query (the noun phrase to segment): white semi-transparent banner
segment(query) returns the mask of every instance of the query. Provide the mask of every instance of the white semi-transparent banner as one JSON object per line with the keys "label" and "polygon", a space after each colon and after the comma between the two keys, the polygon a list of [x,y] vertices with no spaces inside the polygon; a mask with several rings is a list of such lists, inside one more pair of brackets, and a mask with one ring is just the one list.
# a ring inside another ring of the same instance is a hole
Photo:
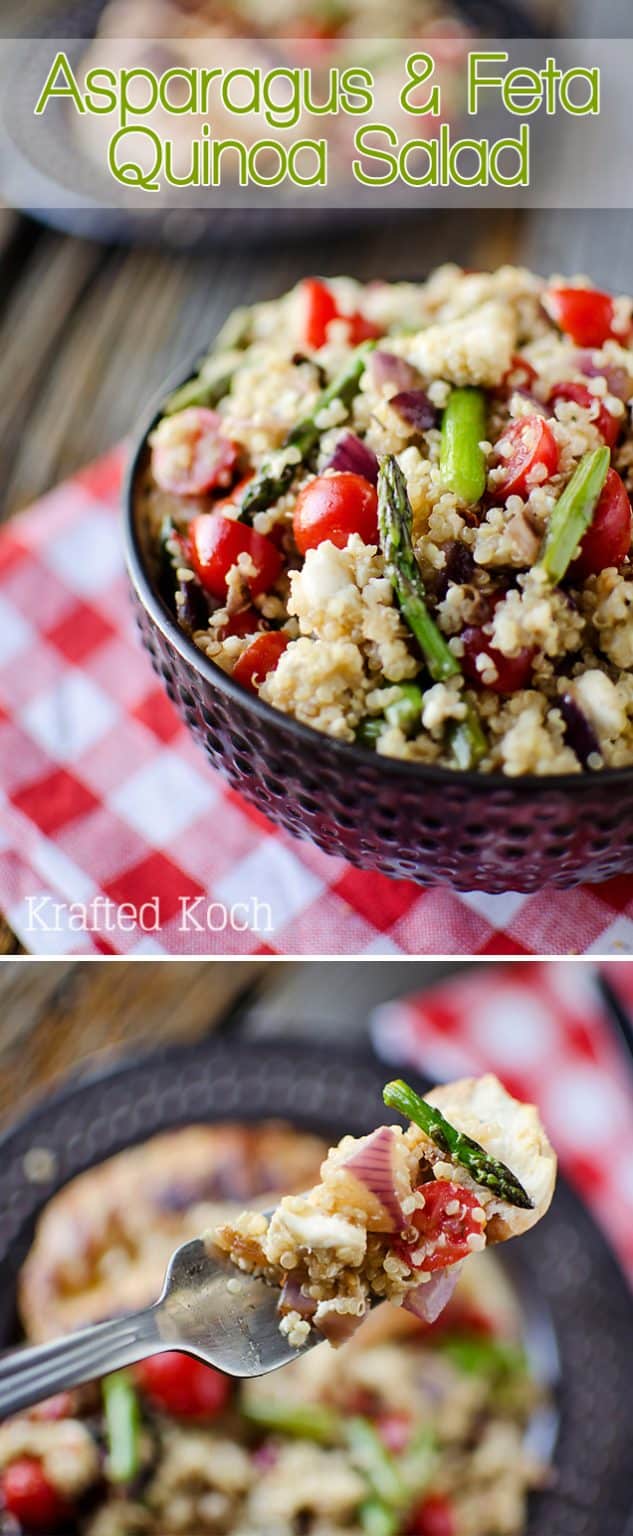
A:
{"label": "white semi-transparent banner", "polygon": [[456,207],[626,208],[633,206],[633,39],[478,39],[459,30],[431,40],[325,38],[305,40],[204,37],[3,40],[0,44],[0,195],[8,204],[35,209],[172,209]]}

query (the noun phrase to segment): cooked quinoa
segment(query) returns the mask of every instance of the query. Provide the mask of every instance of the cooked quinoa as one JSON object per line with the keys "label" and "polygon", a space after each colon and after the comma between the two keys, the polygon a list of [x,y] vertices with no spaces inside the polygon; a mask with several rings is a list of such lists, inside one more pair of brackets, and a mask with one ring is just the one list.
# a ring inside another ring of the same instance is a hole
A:
{"label": "cooked quinoa", "polygon": [[[307,279],[282,298],[239,313],[194,381],[169,404],[151,437],[151,452],[139,493],[152,532],[163,594],[204,655],[276,709],[339,740],[402,759],[518,775],[592,771],[633,763],[633,570],[630,557],[633,468],[633,328],[631,300],[599,293],[585,277],[543,279],[520,267],[473,274],[450,264],[419,284]],[[413,585],[433,630],[435,661],[413,625],[386,524],[400,487],[403,499],[397,526],[410,541]],[[339,397],[336,384],[358,364],[357,382]]]}
{"label": "cooked quinoa", "polygon": [[[39,1510],[47,1500],[52,1530],[63,1510],[63,1530],[83,1536],[359,1536],[377,1529],[370,1519],[382,1516],[381,1529],[424,1536],[431,1520],[459,1536],[518,1536],[525,1529],[528,1491],[542,1484],[547,1472],[527,1446],[526,1429],[543,1400],[522,1348],[522,1319],[514,1292],[493,1256],[482,1253],[469,1264],[440,1320],[431,1329],[403,1310],[383,1307],[338,1352],[323,1344],[269,1377],[236,1384],[207,1369],[206,1411],[192,1416],[192,1394],[204,1369],[182,1355],[170,1388],[177,1396],[170,1407],[168,1383],[141,1366],[128,1374],[129,1389],[137,1396],[140,1423],[135,1477],[125,1485],[113,1483],[108,1450],[108,1430],[98,1383],[0,1426],[0,1532],[20,1536],[30,1528],[10,1507],[25,1459],[37,1469]],[[21,1306],[28,1336],[43,1337],[33,1278],[50,1270],[49,1295],[61,1293],[61,1266],[78,1315],[94,1318],[126,1307],[131,1290],[148,1303],[155,1295],[155,1257],[149,1244],[149,1214],[153,1210],[161,1247],[165,1222],[188,1235],[201,1216],[201,1200],[217,1199],[220,1185],[231,1204],[243,1197],[275,1199],[271,1181],[285,1158],[289,1188],[305,1177],[311,1158],[314,1177],[325,1146],[284,1126],[242,1127],[193,1128],[161,1136],[82,1175],[52,1200],[40,1223]],[[393,1485],[393,1505],[378,1499],[374,1483],[379,1474]],[[137,1199],[142,1205],[135,1261],[131,1210]],[[96,1268],[109,1274],[109,1292],[94,1284]],[[49,1335],[61,1326],[49,1303],[46,1319]]]}
{"label": "cooked quinoa", "polygon": [[[374,1303],[386,1300],[433,1323],[447,1302],[463,1261],[493,1243],[529,1229],[547,1210],[553,1193],[556,1162],[534,1106],[516,1102],[493,1075],[464,1080],[436,1089],[423,1100],[404,1085],[394,1085],[398,1099],[385,1098],[413,1118],[408,1128],[382,1126],[364,1138],[344,1137],[322,1164],[320,1182],[306,1194],[287,1195],[270,1215],[249,1210],[208,1233],[209,1244],[226,1252],[237,1267],[259,1274],[280,1289],[280,1329],[300,1349],[316,1329],[334,1345],[351,1336]],[[472,1158],[462,1142],[465,1135],[476,1149]],[[487,1162],[487,1152],[496,1159],[493,1167]]]}

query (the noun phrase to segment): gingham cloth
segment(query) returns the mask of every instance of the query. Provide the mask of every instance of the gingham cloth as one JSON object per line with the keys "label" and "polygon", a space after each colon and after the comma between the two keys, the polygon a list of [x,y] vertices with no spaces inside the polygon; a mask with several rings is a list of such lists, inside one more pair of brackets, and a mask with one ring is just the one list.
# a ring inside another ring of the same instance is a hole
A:
{"label": "gingham cloth", "polygon": [[[212,772],[167,700],[137,639],[128,598],[117,509],[125,453],[118,449],[12,521],[0,536],[0,906],[30,953],[217,954],[552,954],[633,952],[633,879],[614,879],[592,888],[534,895],[459,895],[443,887],[426,888],[357,870],[276,828]],[[195,917],[204,931],[184,925],[181,903],[203,898]],[[155,913],[144,904],[158,901],[160,927],[153,932]]]}
{"label": "gingham cloth", "polygon": [[[472,967],[418,995],[382,1005],[373,1014],[372,1035],[377,1054],[399,1070],[412,1066],[437,1081],[493,1070],[515,1096],[537,1103],[560,1160],[562,1170],[583,1197],[610,1240],[633,1284],[633,1063],[607,1019],[592,966],[575,963]],[[603,968],[633,1016],[633,967],[611,964]]]}

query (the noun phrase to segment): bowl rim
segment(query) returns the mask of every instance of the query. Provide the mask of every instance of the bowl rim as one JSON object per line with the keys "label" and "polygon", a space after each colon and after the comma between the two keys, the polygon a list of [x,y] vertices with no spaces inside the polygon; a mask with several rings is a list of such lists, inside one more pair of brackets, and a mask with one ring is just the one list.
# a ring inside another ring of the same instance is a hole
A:
{"label": "bowl rim", "polygon": [[[129,579],[148,616],[167,641],[203,679],[238,705],[251,711],[263,726],[275,725],[303,747],[313,748],[317,737],[351,773],[378,764],[385,774],[412,785],[426,783],[437,786],[462,785],[483,795],[488,790],[504,791],[514,799],[544,798],[552,791],[578,797],[601,784],[633,786],[633,767],[605,768],[590,774],[584,769],[577,773],[510,776],[498,771],[483,774],[475,770],[461,770],[373,753],[359,745],[338,740],[288,715],[246,690],[199,649],[178,624],[152,582],[144,558],[139,535],[136,504],[136,484],[148,447],[149,436],[162,414],[162,408],[170,393],[195,377],[198,366],[214,344],[211,338],[205,347],[197,346],[152,395],[149,404],[141,414],[130,439],[131,449],[122,491],[124,542],[126,565]],[[416,281],[408,276],[401,281]]]}

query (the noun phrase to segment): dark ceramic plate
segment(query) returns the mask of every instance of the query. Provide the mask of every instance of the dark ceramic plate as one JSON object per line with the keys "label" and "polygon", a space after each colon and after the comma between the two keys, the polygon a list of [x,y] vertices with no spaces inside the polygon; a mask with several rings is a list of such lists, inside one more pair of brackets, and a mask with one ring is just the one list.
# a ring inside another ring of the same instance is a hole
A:
{"label": "dark ceramic plate", "polygon": [[[126,555],[141,638],[171,700],[210,761],[246,799],[298,837],[309,838],[330,854],[344,857],[353,864],[422,883],[443,883],[463,891],[536,891],[548,884],[568,888],[584,881],[596,882],[633,870],[633,768],[542,777],[462,772],[385,757],[324,735],[278,711],[245,690],[205,656],[180,627],[158,591],[153,554],[135,504],[135,487],[146,462],[147,437],[159,414],[155,403],[140,431],[132,461],[125,500]],[[185,372],[170,380],[161,392],[160,400],[194,372],[194,359]]]}
{"label": "dark ceramic plate", "polygon": [[[244,1042],[238,1052],[231,1038],[169,1048],[130,1060],[105,1073],[79,1079],[29,1113],[0,1142],[0,1348],[16,1339],[15,1291],[18,1271],[32,1240],[36,1217],[48,1198],[67,1180],[127,1145],[179,1124],[235,1118],[251,1121],[277,1115],[300,1127],[337,1139],[345,1130],[361,1135],[383,1119],[383,1069],[365,1056],[291,1042]],[[633,1306],[628,1288],[600,1233],[572,1192],[560,1182],[551,1212],[527,1238],[502,1252],[524,1310],[526,1345],[535,1371],[554,1388],[559,1416],[536,1419],[531,1431],[541,1446],[554,1445],[555,1478],[552,1487],[531,1500],[528,1536],[625,1536],[633,1530],[633,1462],[630,1452],[630,1423],[633,1374]],[[24,1157],[34,1147],[46,1149],[55,1164],[49,1182],[35,1185],[25,1176]]]}
{"label": "dark ceramic plate", "polygon": [[[54,104],[46,113],[50,131],[42,141],[40,154],[34,155],[32,105],[41,87],[41,56],[35,53],[31,62],[33,74],[32,90],[24,72],[30,66],[22,57],[20,71],[12,70],[9,51],[0,96],[0,127],[20,174],[20,206],[39,220],[67,232],[98,240],[126,243],[158,243],[179,249],[242,240],[246,231],[250,241],[331,236],[380,222],[383,215],[380,209],[359,207],[358,186],[350,207],[333,211],[298,207],[197,209],[184,211],[100,207],[99,187],[105,200],[111,197],[112,185],[77,148],[63,103]],[[516,0],[451,0],[451,6],[482,38],[535,37],[535,25]],[[106,0],[78,0],[51,8],[51,13],[24,29],[34,35],[84,40],[94,36]]]}

